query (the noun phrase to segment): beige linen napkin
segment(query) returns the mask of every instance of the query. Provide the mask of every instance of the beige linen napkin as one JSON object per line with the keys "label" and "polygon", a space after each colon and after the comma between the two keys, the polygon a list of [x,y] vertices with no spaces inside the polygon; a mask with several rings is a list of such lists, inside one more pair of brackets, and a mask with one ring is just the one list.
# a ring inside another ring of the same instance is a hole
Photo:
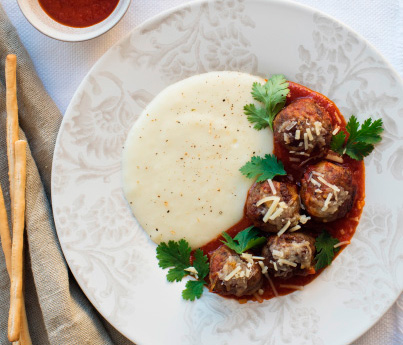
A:
{"label": "beige linen napkin", "polygon": [[[27,160],[26,241],[24,245],[25,259],[25,283],[26,306],[31,337],[34,345],[63,345],[132,344],[109,325],[94,309],[76,283],[64,259],[55,230],[50,200],[50,187],[52,160],[55,142],[62,117],[59,111],[44,89],[42,84],[37,76],[31,61],[17,34],[0,5],[0,180],[8,207],[9,207],[8,172],[6,149],[6,126],[4,64],[6,55],[12,53],[18,57],[17,80],[20,127],[20,138],[26,137],[29,145]],[[7,326],[10,284],[2,250],[0,253],[0,345],[9,344],[7,337]]]}

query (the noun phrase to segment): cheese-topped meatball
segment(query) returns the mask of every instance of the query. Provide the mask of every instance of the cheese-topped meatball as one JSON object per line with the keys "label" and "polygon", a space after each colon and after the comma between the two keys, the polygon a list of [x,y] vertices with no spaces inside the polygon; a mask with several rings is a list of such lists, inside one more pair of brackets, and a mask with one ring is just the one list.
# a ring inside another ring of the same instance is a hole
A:
{"label": "cheese-topped meatball", "polygon": [[323,161],[307,168],[301,181],[301,188],[300,195],[307,212],[316,220],[324,222],[329,222],[344,217],[352,208],[356,191],[356,187],[352,182],[352,175],[349,169],[327,161]]}
{"label": "cheese-topped meatball", "polygon": [[300,218],[300,204],[299,197],[296,185],[282,182],[272,181],[266,181],[253,184],[249,191],[246,203],[246,216],[253,221],[254,225],[267,232],[277,232],[285,226],[291,228],[297,225]]}
{"label": "cheese-topped meatball", "polygon": [[252,295],[259,290],[262,285],[262,273],[260,265],[254,261],[248,262],[243,260],[237,253],[224,245],[214,251],[210,258],[210,271],[209,275],[210,283],[210,290],[225,295],[234,295],[238,297],[249,295]]}
{"label": "cheese-topped meatball", "polygon": [[273,125],[273,129],[276,140],[289,151],[290,155],[303,160],[304,156],[318,155],[322,155],[329,146],[331,141],[333,128],[332,124],[332,120],[328,112],[314,101],[308,98],[304,98],[296,100],[279,112],[274,121]]}
{"label": "cheese-topped meatball", "polygon": [[314,267],[315,239],[312,237],[302,233],[287,233],[280,236],[270,236],[267,243],[262,250],[262,256],[265,258],[264,263],[268,268],[269,273],[277,277],[288,278],[297,275],[306,275],[315,273]]}

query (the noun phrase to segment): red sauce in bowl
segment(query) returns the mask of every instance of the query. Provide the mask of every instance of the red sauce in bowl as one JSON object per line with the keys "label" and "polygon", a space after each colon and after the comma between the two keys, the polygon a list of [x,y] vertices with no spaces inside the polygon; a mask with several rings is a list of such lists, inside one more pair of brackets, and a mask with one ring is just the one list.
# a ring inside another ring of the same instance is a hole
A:
{"label": "red sauce in bowl", "polygon": [[59,23],[67,26],[80,28],[92,26],[106,19],[114,10],[120,0],[38,0],[41,7],[51,18]]}
{"label": "red sauce in bowl", "polygon": [[[344,162],[339,165],[347,167],[353,172],[353,182],[357,187],[357,191],[352,209],[345,217],[329,223],[322,223],[311,220],[299,230],[312,236],[316,237],[325,229],[333,236],[341,242],[350,241],[354,234],[365,202],[365,167],[363,161],[356,161],[345,155],[343,158]],[[340,129],[345,131],[346,121],[335,104],[325,96],[296,83],[289,82],[289,86],[290,92],[287,98],[286,106],[298,98],[311,98],[328,111],[332,119],[334,127],[338,125]],[[279,295],[285,295],[295,291],[295,289],[283,287],[281,285],[288,285],[303,286],[309,283],[317,277],[324,269],[306,276],[296,276],[286,279],[271,276],[271,279]],[[274,145],[274,153],[283,163],[288,175],[293,177],[293,181],[300,181],[306,166],[314,164],[323,159],[313,160],[301,167],[297,167],[289,161],[289,155],[288,151],[284,149],[275,140]],[[244,215],[241,221],[226,231],[232,237],[252,224],[252,222]],[[222,244],[223,237],[220,236],[202,247],[203,252],[209,256]],[[264,284],[262,288],[264,291],[258,300],[269,299],[275,297],[274,293],[267,279],[264,279]],[[222,296],[237,299],[243,304],[249,300],[256,300],[255,296],[243,296],[239,298],[232,296]],[[342,251],[340,249],[336,256]],[[279,176],[279,181],[283,178]],[[344,244],[341,249],[345,248]]]}

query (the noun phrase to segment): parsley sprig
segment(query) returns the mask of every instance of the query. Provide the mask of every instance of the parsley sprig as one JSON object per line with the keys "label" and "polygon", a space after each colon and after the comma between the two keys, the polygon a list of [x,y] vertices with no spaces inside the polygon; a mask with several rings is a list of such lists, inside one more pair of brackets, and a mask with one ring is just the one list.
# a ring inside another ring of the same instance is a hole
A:
{"label": "parsley sprig", "polygon": [[252,226],[245,229],[240,232],[233,238],[223,231],[222,236],[226,239],[221,241],[228,247],[236,252],[236,253],[241,254],[246,251],[256,246],[262,245],[266,242],[266,238],[259,235],[259,231],[253,226]]}
{"label": "parsley sprig", "polygon": [[266,154],[264,158],[257,156],[253,156],[250,161],[240,168],[240,172],[248,178],[255,178],[257,175],[257,183],[268,179],[271,179],[277,175],[286,175],[286,171],[284,170],[284,166],[282,162],[278,160],[276,156],[272,154]]}
{"label": "parsley sprig", "polygon": [[374,121],[370,118],[366,119],[361,126],[356,117],[353,114],[350,118],[346,126],[346,129],[348,133],[348,138],[346,142],[347,134],[341,131],[332,137],[331,148],[334,151],[340,154],[346,154],[356,160],[361,160],[372,152],[374,148],[374,144],[378,143],[382,139],[380,135],[384,130],[382,126],[383,125],[382,118]]}
{"label": "parsley sprig", "polygon": [[332,261],[335,255],[339,250],[341,248],[333,248],[339,241],[338,239],[334,238],[324,229],[321,234],[316,238],[315,245],[317,252],[315,259],[316,260],[315,269],[317,271],[331,264]]}
{"label": "parsley sprig", "polygon": [[269,126],[273,130],[273,121],[278,112],[284,107],[289,90],[289,84],[283,75],[274,75],[264,84],[262,84],[255,82],[252,87],[252,96],[257,101],[263,103],[263,107],[256,107],[255,104],[249,104],[244,106],[244,112],[250,122],[253,123],[256,130],[260,130]]}
{"label": "parsley sprig", "polygon": [[[185,270],[191,267],[190,261],[191,249],[189,243],[183,239],[177,242],[175,241],[170,241],[167,243],[163,242],[159,244],[156,250],[157,252],[157,258],[159,261],[159,266],[162,268],[169,268],[167,275],[167,279],[169,282],[180,281],[191,272]],[[209,274],[209,265],[207,256],[203,254],[203,250],[196,249],[194,253],[193,267],[196,268],[198,280],[191,280],[186,283],[186,288],[182,293],[182,297],[186,300],[194,301],[196,298],[200,298],[203,292],[203,286],[207,283],[203,280]]]}

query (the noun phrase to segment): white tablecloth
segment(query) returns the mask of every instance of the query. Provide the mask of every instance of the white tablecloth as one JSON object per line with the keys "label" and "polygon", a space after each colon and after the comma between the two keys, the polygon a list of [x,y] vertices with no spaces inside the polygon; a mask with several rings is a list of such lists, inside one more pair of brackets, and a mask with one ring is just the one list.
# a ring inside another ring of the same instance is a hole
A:
{"label": "white tablecloth", "polygon": [[[160,12],[188,1],[189,0],[134,0],[125,16],[116,27],[102,36],[86,42],[76,43],[70,43],[60,42],[47,37],[34,29],[21,13],[15,0],[5,0],[1,3],[18,32],[33,61],[39,75],[49,93],[63,114],[64,113],[78,85],[96,61],[118,40],[138,24]],[[298,0],[297,2],[311,6],[329,14],[353,28],[377,48],[391,63],[401,76],[403,76],[403,0]],[[398,301],[372,329],[353,344],[357,345],[403,345],[403,294]]]}

